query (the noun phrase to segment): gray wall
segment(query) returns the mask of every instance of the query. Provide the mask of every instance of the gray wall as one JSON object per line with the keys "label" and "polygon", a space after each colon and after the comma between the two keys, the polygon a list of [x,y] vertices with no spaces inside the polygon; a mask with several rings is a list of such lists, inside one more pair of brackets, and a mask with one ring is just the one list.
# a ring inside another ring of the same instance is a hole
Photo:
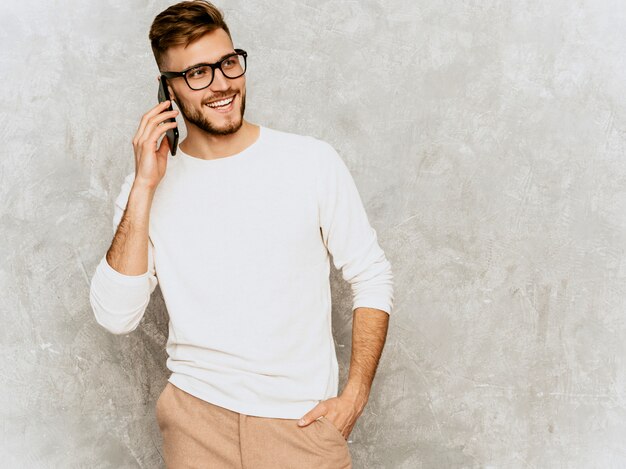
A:
{"label": "gray wall", "polygon": [[[369,402],[350,437],[355,468],[614,468],[626,466],[625,348],[626,136],[626,4],[616,0],[489,1],[395,0],[267,2],[220,1],[238,45],[250,51],[247,116],[252,122],[326,139],[336,147],[352,171],[381,244],[394,268],[397,296],[387,342]],[[61,1],[0,3],[2,138],[0,166],[1,233],[0,254],[0,354],[0,459],[6,468],[162,468],[153,404],[166,381],[165,352],[167,314],[158,288],[139,329],[126,336],[112,336],[95,323],[88,301],[89,278],[111,241],[112,204],[125,174],[134,168],[131,140],[142,114],[154,105],[156,69],[146,37],[151,20],[169,1]],[[343,387],[349,362],[351,330],[349,290],[335,270],[333,277],[334,320]]]}

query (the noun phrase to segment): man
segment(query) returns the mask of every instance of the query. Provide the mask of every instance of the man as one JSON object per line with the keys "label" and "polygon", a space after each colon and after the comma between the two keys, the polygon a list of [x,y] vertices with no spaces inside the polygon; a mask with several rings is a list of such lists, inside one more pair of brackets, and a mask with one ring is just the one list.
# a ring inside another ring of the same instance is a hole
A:
{"label": "man", "polygon": [[[167,139],[158,140],[177,123],[165,123],[179,111],[166,112],[169,102],[155,106],[143,116],[133,141],[136,170],[127,176],[116,199],[111,247],[98,265],[91,283],[90,300],[98,323],[116,335],[134,331],[142,317],[158,281],[170,316],[167,366],[172,374],[157,401],[156,411],[167,468],[333,468],[351,468],[351,455],[346,441],[365,406],[384,343],[393,302],[392,268],[380,247],[348,168],[330,144],[318,139],[268,128],[245,120],[247,52],[233,47],[230,32],[219,10],[206,1],[190,1],[171,6],[155,17],[149,36],[159,71],[168,78],[168,89],[186,124],[187,136],[172,157]],[[353,339],[349,379],[338,396],[338,366],[332,334],[329,254],[353,291]]]}

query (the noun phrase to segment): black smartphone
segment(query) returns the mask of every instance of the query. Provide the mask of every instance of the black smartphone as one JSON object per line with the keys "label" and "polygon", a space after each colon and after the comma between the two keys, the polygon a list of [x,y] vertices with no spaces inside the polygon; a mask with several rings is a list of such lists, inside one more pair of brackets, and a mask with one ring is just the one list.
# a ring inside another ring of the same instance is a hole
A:
{"label": "black smartphone", "polygon": [[[170,99],[170,104],[167,110],[172,111],[173,110],[170,97],[166,79],[165,75],[161,75],[159,83],[158,98],[160,103]],[[176,154],[179,136],[178,127],[167,129],[166,134],[172,156]],[[176,122],[175,118],[170,118],[164,122]]]}

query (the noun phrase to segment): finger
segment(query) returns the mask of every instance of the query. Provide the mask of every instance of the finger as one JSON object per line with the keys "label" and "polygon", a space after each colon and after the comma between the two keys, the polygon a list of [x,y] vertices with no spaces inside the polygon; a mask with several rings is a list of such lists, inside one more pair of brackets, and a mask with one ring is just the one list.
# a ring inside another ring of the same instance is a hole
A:
{"label": "finger", "polygon": [[157,157],[157,159],[166,159],[167,156],[169,151],[170,151],[169,140],[166,136],[162,140],[156,153]]}
{"label": "finger", "polygon": [[[172,151],[167,136],[164,136],[157,152],[157,157],[160,158],[166,158],[168,154],[168,151]],[[175,124],[173,123],[166,124],[160,127],[164,127],[168,126],[165,130],[166,132],[169,128],[173,128],[176,127],[175,125],[169,126],[169,124]],[[163,142],[167,140],[165,149],[163,149],[164,145]],[[158,136],[157,139],[159,138]]]}
{"label": "finger", "polygon": [[167,100],[158,104],[151,109],[143,115],[133,140],[134,145],[138,142],[142,135],[144,135],[145,129],[148,124],[150,119],[162,112],[169,106],[170,102],[171,101]]}
{"label": "finger", "polygon": [[168,101],[166,101],[158,104],[150,110],[143,115],[138,127],[135,135],[133,139],[133,145],[137,145],[140,141],[142,137],[145,133],[145,130],[149,122],[149,119],[167,109]]}
{"label": "finger", "polygon": [[298,426],[306,426],[306,425],[324,415],[324,411],[323,410],[320,406],[316,406],[316,407],[303,416],[298,422]]}
{"label": "finger", "polygon": [[167,110],[171,103],[171,101],[167,100],[154,108],[150,112],[146,114],[145,118],[146,118],[143,132],[145,135],[145,128],[149,126],[152,122],[157,124],[169,117],[176,115],[175,110]]}
{"label": "finger", "polygon": [[142,136],[140,137],[140,141],[144,141],[150,137],[155,128],[159,127],[159,125],[165,122],[169,119],[175,117],[178,113],[177,109],[170,111],[162,112],[150,118],[145,126]]}
{"label": "finger", "polygon": [[143,130],[148,122],[150,118],[151,118],[166,109],[167,109],[169,102],[168,100],[160,103],[156,105],[143,115],[138,128],[136,135],[139,136],[143,134]]}
{"label": "finger", "polygon": [[136,164],[139,165],[140,164],[139,159],[140,161],[147,148],[148,153],[157,152],[157,144],[158,140],[168,129],[176,127],[177,123],[175,122],[169,122],[160,126],[156,126],[153,130],[153,133],[147,136],[147,138],[139,142],[139,148],[135,155]]}
{"label": "finger", "polygon": [[166,131],[177,126],[177,122],[168,122],[158,126],[152,131],[148,140],[150,142],[154,142],[154,148],[156,148],[156,143],[162,135],[163,136],[166,132]]}

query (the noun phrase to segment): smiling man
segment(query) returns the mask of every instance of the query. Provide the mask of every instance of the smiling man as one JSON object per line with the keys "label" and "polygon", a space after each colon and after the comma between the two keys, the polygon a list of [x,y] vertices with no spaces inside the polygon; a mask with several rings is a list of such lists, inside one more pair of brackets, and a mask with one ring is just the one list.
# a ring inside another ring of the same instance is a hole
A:
{"label": "smiling man", "polygon": [[[156,403],[156,415],[163,442],[163,455],[168,468],[272,469],[281,468],[349,469],[352,464],[347,439],[365,406],[387,334],[388,319],[393,307],[393,284],[391,266],[380,247],[349,170],[332,146],[319,138],[281,131],[245,121],[247,51],[236,48],[220,11],[207,1],[190,1],[171,6],[156,17],[148,34],[160,73],[167,78],[170,94],[185,122],[188,134],[173,157],[164,133],[178,124],[166,122],[179,111],[167,112],[168,102],[157,105],[143,115],[134,138],[135,170],[125,178],[115,202],[112,245],[96,268],[91,284],[90,300],[97,322],[113,334],[125,334],[137,328],[158,282],[170,317],[166,364],[171,374]],[[345,388],[338,395],[338,366],[332,332],[330,258],[352,288],[353,336],[349,375]]]}

